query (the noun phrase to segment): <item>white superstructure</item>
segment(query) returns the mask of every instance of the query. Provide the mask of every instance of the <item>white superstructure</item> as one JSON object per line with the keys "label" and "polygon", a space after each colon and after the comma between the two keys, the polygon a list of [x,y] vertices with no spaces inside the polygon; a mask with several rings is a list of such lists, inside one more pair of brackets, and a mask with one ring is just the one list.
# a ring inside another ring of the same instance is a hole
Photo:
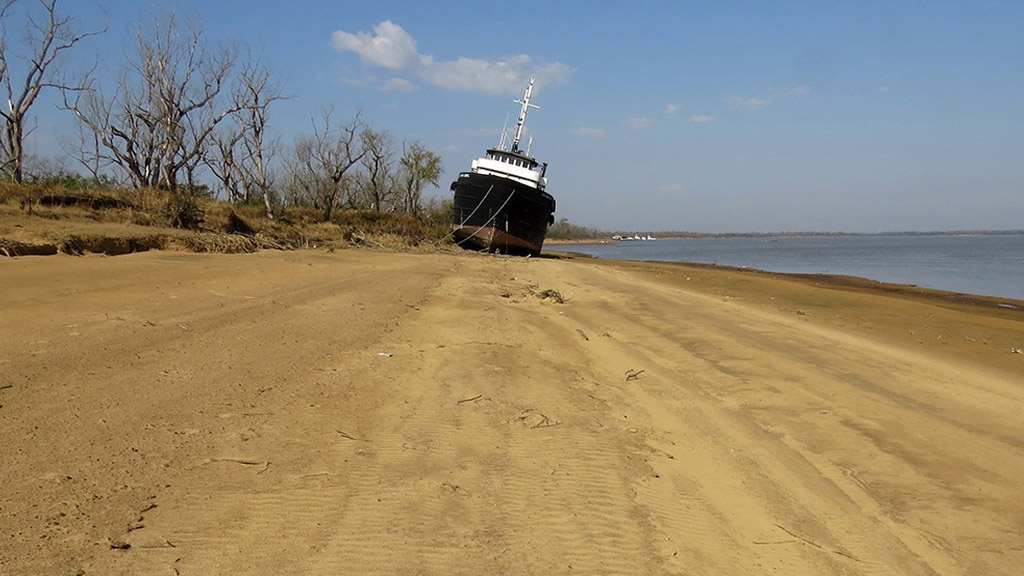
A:
{"label": "white superstructure", "polygon": [[489,149],[485,157],[479,158],[471,162],[471,171],[475,173],[505,177],[542,190],[546,187],[547,181],[545,176],[546,164],[540,164],[532,157],[522,153],[519,149],[519,143],[521,139],[526,118],[529,108],[540,108],[530,103],[535,78],[531,78],[522,99],[514,102],[521,104],[515,135],[510,150],[504,149],[505,133],[502,134],[502,140],[498,148]]}
{"label": "white superstructure", "polygon": [[543,174],[543,169],[538,170],[538,163],[531,158],[492,148],[485,157],[473,160],[471,164],[471,172],[499,176],[512,179],[542,190],[547,184],[547,179]]}

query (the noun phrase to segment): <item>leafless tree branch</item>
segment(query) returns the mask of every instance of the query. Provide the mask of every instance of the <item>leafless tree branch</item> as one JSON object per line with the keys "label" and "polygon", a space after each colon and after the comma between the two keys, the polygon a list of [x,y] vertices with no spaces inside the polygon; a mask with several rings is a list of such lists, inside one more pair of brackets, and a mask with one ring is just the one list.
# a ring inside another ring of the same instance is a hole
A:
{"label": "leafless tree branch", "polygon": [[[28,113],[43,89],[50,88],[72,91],[82,90],[82,86],[66,83],[61,78],[61,70],[58,59],[61,54],[71,49],[84,39],[101,34],[106,29],[78,33],[71,17],[57,15],[56,0],[39,0],[42,17],[30,12],[26,17],[26,42],[31,54],[26,57],[27,67],[20,81],[12,77],[7,44],[4,37],[0,39],[0,80],[6,95],[6,106],[0,106],[0,171],[8,174],[17,182],[22,182],[24,166],[24,140],[27,135],[25,124]],[[7,20],[12,6],[19,0],[6,0],[0,3],[0,26]]]}

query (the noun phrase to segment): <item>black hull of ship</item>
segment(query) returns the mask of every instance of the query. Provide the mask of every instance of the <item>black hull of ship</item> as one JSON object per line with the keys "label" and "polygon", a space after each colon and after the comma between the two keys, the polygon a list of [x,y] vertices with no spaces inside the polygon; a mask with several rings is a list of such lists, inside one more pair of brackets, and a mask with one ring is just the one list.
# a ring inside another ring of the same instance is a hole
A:
{"label": "black hull of ship", "polygon": [[530,186],[497,176],[464,172],[452,186],[454,193],[452,213],[452,236],[462,248],[516,255],[535,256],[540,254],[549,225],[553,223],[555,200],[550,194]]}

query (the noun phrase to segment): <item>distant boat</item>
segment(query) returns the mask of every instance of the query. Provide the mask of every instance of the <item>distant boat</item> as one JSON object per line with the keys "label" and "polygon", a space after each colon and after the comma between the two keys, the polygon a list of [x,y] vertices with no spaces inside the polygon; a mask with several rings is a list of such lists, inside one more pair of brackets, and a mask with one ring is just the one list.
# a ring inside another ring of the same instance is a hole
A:
{"label": "distant boat", "polygon": [[612,236],[612,240],[625,241],[652,241],[657,239],[649,234],[644,236],[638,235],[640,234],[636,234],[632,236],[628,236],[616,235]]}
{"label": "distant boat", "polygon": [[506,148],[504,130],[498,147],[487,150],[485,156],[472,161],[470,171],[461,173],[450,187],[454,194],[451,225],[451,235],[462,248],[518,255],[539,255],[549,226],[554,223],[555,199],[547,192],[546,163],[542,164],[519,147],[528,110],[537,106],[530,104],[534,81],[532,77],[522,99],[514,101],[521,105],[515,135],[510,148]]}

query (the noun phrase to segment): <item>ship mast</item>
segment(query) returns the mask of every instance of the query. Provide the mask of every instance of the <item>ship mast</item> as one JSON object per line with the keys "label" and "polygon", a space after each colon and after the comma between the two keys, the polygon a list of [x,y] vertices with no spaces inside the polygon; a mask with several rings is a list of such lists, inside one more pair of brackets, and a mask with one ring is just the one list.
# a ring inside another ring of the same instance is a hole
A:
{"label": "ship mast", "polygon": [[521,104],[521,108],[517,123],[516,133],[512,145],[512,152],[520,154],[519,145],[527,113],[530,107],[539,109],[539,107],[530,103],[535,77],[531,77],[529,84],[526,89],[522,100],[514,100],[515,103]]}

